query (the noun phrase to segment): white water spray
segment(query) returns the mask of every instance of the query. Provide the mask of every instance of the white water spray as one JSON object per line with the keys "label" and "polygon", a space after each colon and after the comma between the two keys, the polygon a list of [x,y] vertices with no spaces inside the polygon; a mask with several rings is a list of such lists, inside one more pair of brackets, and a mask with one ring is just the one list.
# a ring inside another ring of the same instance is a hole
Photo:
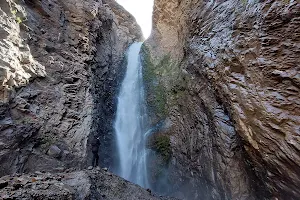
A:
{"label": "white water spray", "polygon": [[120,164],[118,172],[120,176],[143,187],[148,187],[146,162],[147,156],[147,152],[145,146],[145,134],[147,117],[144,96],[144,92],[142,74],[142,69],[139,57],[139,53],[141,48],[142,43],[133,43],[128,51],[128,56],[127,61],[128,61],[126,74],[122,84],[118,100],[117,112],[115,124],[115,128],[117,139],[118,151],[119,149]]}

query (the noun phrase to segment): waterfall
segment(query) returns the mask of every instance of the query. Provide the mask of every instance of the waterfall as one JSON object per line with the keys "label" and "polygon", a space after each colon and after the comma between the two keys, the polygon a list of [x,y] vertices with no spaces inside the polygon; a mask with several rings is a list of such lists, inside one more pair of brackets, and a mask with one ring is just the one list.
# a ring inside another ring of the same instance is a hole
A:
{"label": "waterfall", "polygon": [[145,147],[146,125],[147,119],[143,85],[142,68],[140,61],[139,54],[142,43],[133,43],[128,50],[127,69],[118,98],[117,114],[115,124],[115,129],[119,154],[119,168],[118,172],[120,176],[143,187],[148,188],[146,158],[147,160],[147,151]]}

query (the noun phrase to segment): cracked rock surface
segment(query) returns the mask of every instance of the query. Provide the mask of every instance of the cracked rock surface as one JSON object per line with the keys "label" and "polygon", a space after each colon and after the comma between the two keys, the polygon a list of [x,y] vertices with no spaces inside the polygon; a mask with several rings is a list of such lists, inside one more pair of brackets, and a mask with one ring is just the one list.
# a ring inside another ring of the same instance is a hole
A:
{"label": "cracked rock surface", "polygon": [[[140,29],[133,17],[114,1],[74,0],[59,1],[53,0],[26,0],[22,1],[2,0],[0,4],[0,115],[0,176],[17,173],[27,173],[37,171],[61,172],[69,168],[81,169],[91,164],[91,144],[95,134],[99,136],[99,127],[104,128],[101,132],[102,136],[108,134],[114,111],[115,95],[124,70],[122,63],[127,48],[133,41],[140,41],[142,37]],[[106,114],[104,119],[98,116],[110,110],[110,114]]]}
{"label": "cracked rock surface", "polygon": [[78,171],[74,172],[53,174],[49,173],[41,173],[39,171],[25,175],[14,176],[5,176],[0,179],[0,198],[4,200],[13,199],[19,200],[30,199],[53,199],[68,200],[72,199],[77,200],[87,199],[108,200],[117,200],[115,199],[124,200],[176,200],[172,198],[159,197],[151,194],[151,191],[147,191],[138,186],[116,176],[108,172],[99,169],[99,170]]}
{"label": "cracked rock surface", "polygon": [[[300,161],[300,121],[299,48],[300,6],[299,1],[201,1],[197,0],[181,1],[156,0],[154,8],[154,30],[146,45],[153,60],[152,66],[157,75],[149,88],[155,88],[158,82],[161,86],[166,103],[165,128],[162,132],[169,137],[172,149],[172,159],[168,167],[174,169],[169,177],[177,177],[178,185],[190,184],[192,189],[196,180],[201,180],[209,196],[204,196],[200,188],[184,193],[184,196],[193,194],[191,199],[260,199],[266,198],[289,199],[299,199]],[[159,62],[165,55],[170,56],[169,62]]]}

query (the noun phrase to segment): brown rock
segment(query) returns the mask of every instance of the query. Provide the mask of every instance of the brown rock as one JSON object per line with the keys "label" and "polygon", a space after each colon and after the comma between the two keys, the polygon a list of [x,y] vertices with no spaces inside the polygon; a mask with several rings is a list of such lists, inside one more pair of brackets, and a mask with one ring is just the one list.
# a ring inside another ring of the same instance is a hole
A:
{"label": "brown rock", "polygon": [[[253,199],[262,198],[299,199],[300,195],[298,187],[300,178],[299,131],[300,124],[299,65],[299,36],[298,32],[300,7],[297,1],[286,3],[282,1],[269,1],[246,3],[239,1],[176,1],[156,0],[154,8],[154,28],[153,33],[147,44],[157,72],[163,71],[166,67],[159,62],[163,56],[170,54],[171,62],[179,64],[172,65],[168,73],[162,73],[155,77],[162,86],[166,95],[167,117],[172,120],[172,125],[166,133],[170,134],[175,168],[171,176],[189,180],[187,184],[193,185],[193,181],[204,179],[203,184],[213,186],[204,192],[210,194],[202,199]],[[193,176],[189,175],[183,171],[193,172]],[[196,194],[199,189],[189,191]],[[195,194],[191,199],[199,199]]]}
{"label": "brown rock", "polygon": [[[106,113],[101,111],[102,107],[111,114],[104,114],[109,122],[113,120],[112,109],[117,88],[123,71],[122,62],[126,50],[130,43],[141,39],[141,32],[134,18],[114,1],[105,0],[106,6],[101,1],[93,0],[82,1],[76,0],[59,1],[51,0],[46,2],[40,1],[19,1],[5,0],[0,2],[0,121],[0,176],[16,173],[40,171],[59,171],[71,167],[75,169],[87,166],[91,156],[89,150],[89,136],[100,131],[98,126],[100,118],[99,113]],[[106,102],[112,106],[96,106],[98,101]],[[100,111],[91,112],[95,109]],[[117,77],[116,72],[120,73]]]}

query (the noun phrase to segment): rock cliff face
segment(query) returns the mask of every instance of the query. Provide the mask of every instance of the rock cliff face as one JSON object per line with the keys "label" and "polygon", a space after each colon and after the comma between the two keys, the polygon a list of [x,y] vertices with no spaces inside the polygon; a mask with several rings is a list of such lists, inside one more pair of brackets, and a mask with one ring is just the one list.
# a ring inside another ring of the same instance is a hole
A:
{"label": "rock cliff face", "polygon": [[[121,64],[124,57],[124,53],[130,43],[141,40],[141,31],[133,17],[114,1],[110,0],[103,1],[85,0],[66,0],[62,1],[50,0],[27,0],[21,1],[3,0],[0,4],[0,73],[1,77],[0,112],[0,176],[16,173],[40,171],[47,171],[58,172],[70,168],[78,169],[91,164],[91,153],[90,144],[95,137],[99,135],[104,142],[113,138],[104,138],[111,128],[114,110],[114,99],[116,95],[117,87],[124,70]],[[109,148],[103,144],[104,148]]]}
{"label": "rock cliff face", "polygon": [[[153,123],[164,121],[162,128],[158,133],[170,137],[172,156],[167,167],[171,170],[168,178],[173,177],[178,180],[173,188],[179,188],[183,185],[190,185],[190,191],[182,195],[194,199],[262,199],[266,198],[289,199],[299,199],[300,195],[298,187],[300,178],[300,87],[299,58],[300,4],[296,1],[202,1],[196,0],[180,1],[155,0],[153,33],[144,48],[145,79],[148,86],[148,100]],[[197,180],[206,185],[201,188],[193,187]],[[207,196],[198,192],[202,190],[206,191]],[[181,196],[172,189],[174,195]]]}

